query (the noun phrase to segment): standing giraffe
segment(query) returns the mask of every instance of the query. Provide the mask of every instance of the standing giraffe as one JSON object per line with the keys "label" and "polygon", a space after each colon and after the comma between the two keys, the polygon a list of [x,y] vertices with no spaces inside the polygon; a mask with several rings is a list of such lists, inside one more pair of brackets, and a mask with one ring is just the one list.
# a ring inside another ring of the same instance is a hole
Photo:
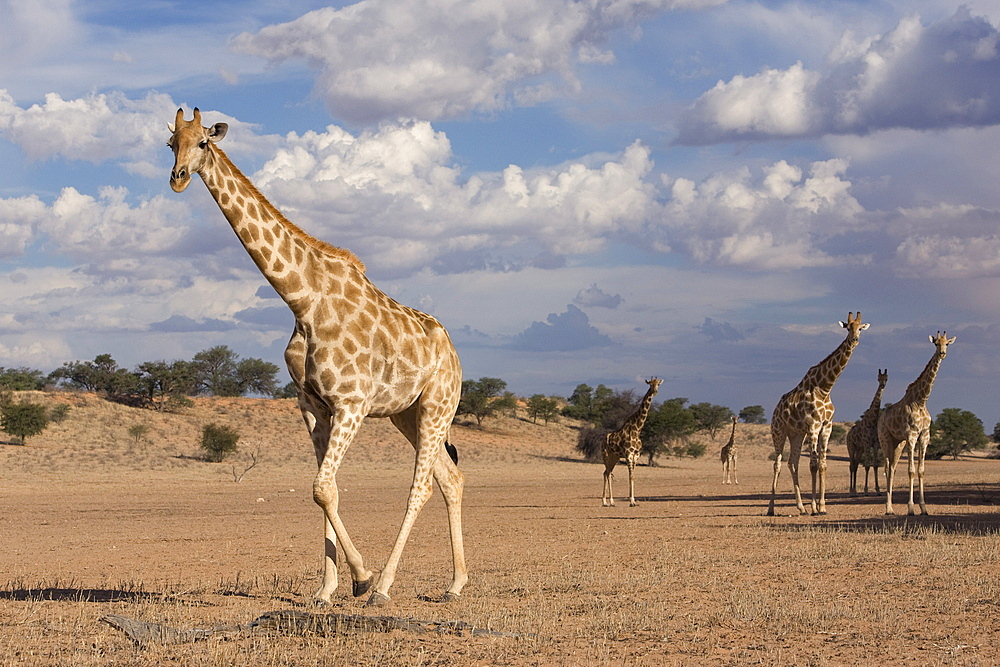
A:
{"label": "standing giraffe", "polygon": [[178,109],[169,142],[176,160],[169,181],[174,192],[182,192],[198,172],[256,266],[294,313],[295,327],[285,352],[286,365],[297,389],[299,406],[317,454],[318,472],[313,484],[313,497],[325,515],[324,578],[315,596],[318,602],[330,603],[337,586],[337,543],[341,546],[352,575],[354,596],[363,596],[373,584],[374,574],[366,568],[339,516],[336,474],[346,451],[366,416],[388,417],[415,449],[415,466],[404,517],[392,550],[366,604],[386,604],[404,547],[418,513],[432,493],[432,479],[437,482],[446,500],[453,560],[453,580],[443,596],[445,601],[457,598],[467,580],[461,524],[461,501],[465,481],[455,462],[458,454],[446,440],[459,400],[462,375],[459,359],[447,332],[435,318],[397,303],[368,281],[363,263],[351,252],[316,240],[286,219],[233,164],[216,144],[227,133],[226,123],[203,128],[198,108],[189,122]]}
{"label": "standing giraffe", "polygon": [[603,449],[603,456],[606,468],[604,472],[604,488],[602,500],[602,506],[614,506],[614,502],[611,483],[612,472],[621,457],[625,455],[629,473],[629,484],[630,506],[638,506],[634,494],[634,469],[642,448],[640,433],[648,415],[652,399],[656,395],[662,380],[654,377],[645,382],[650,386],[635,412],[629,416],[619,428],[606,434]]}
{"label": "standing giraffe", "polygon": [[904,448],[909,452],[908,467],[909,487],[908,515],[914,515],[914,477],[919,478],[919,505],[922,512],[928,514],[924,498],[925,456],[930,438],[931,418],[926,406],[940,365],[947,353],[947,347],[955,341],[955,337],[948,339],[946,334],[939,331],[936,336],[929,336],[930,342],[935,345],[935,352],[917,379],[908,386],[902,399],[885,410],[878,421],[878,437],[885,460],[886,488],[885,515],[894,515],[892,503],[893,480],[895,468]]}
{"label": "standing giraffe", "polygon": [[721,450],[720,457],[723,464],[723,484],[729,484],[731,474],[733,484],[739,485],[737,474],[737,464],[738,450],[735,440],[735,434],[738,417],[732,416],[732,430],[730,438],[726,445]]}
{"label": "standing giraffe", "polygon": [[859,464],[865,468],[865,476],[864,493],[867,497],[869,491],[869,473],[874,469],[875,494],[879,493],[878,469],[882,458],[881,448],[879,443],[877,426],[881,409],[881,397],[888,378],[887,371],[879,369],[877,375],[878,387],[871,404],[861,418],[847,433],[846,440],[849,458],[850,474],[850,496],[857,496],[857,476]]}
{"label": "standing giraffe", "polygon": [[810,453],[810,469],[812,477],[812,514],[826,514],[825,498],[826,456],[834,409],[830,393],[836,381],[846,366],[854,349],[858,344],[860,331],[868,329],[869,323],[863,323],[859,311],[855,320],[850,312],[847,321],[839,324],[847,330],[847,337],[834,351],[818,364],[810,368],[797,386],[781,397],[773,412],[771,426],[772,441],[775,452],[774,471],[771,494],[767,515],[773,516],[783,450],[786,439],[790,445],[788,464],[793,483],[797,507],[801,515],[806,513],[801,497],[798,475],[799,456],[804,443]]}

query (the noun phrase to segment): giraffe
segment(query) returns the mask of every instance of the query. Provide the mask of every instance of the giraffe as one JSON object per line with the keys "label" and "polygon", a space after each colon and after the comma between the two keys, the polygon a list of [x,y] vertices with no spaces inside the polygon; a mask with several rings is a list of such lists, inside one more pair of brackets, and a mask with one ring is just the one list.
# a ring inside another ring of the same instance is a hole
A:
{"label": "giraffe", "polygon": [[[457,600],[467,580],[460,510],[465,479],[457,466],[457,450],[446,441],[460,396],[462,373],[457,353],[444,327],[433,317],[400,304],[379,290],[365,275],[365,266],[353,253],[315,239],[286,219],[216,145],[228,131],[225,122],[203,128],[200,111],[195,107],[192,121],[185,121],[182,108],[168,127],[175,161],[170,178],[171,189],[180,194],[198,173],[255,264],[295,315],[294,330],[285,351],[285,363],[297,389],[299,407],[311,437],[319,468],[313,483],[313,499],[324,512],[324,576],[314,601],[329,604],[337,586],[337,545],[341,546],[352,576],[354,597],[364,596],[374,586],[366,605],[386,605],[403,550],[417,515],[433,491],[432,478],[442,491],[447,509],[454,576],[441,601]],[[404,516],[392,549],[379,576],[366,568],[340,517],[337,472],[347,449],[366,416],[387,417],[415,448],[414,471]]]}
{"label": "giraffe", "polygon": [[830,393],[859,341],[860,331],[868,329],[869,323],[862,323],[860,310],[856,318],[850,312],[847,322],[839,322],[847,331],[847,337],[834,351],[818,364],[810,368],[798,385],[779,399],[772,416],[771,432],[775,455],[773,480],[767,516],[773,516],[783,450],[786,439],[790,444],[788,464],[793,483],[797,507],[801,515],[806,513],[802,500],[798,478],[798,463],[803,444],[810,452],[810,469],[812,477],[812,515],[826,514],[825,498],[826,456],[834,409]]}
{"label": "giraffe", "polygon": [[656,395],[662,380],[653,376],[647,383],[649,388],[637,408],[623,423],[619,428],[606,434],[603,449],[603,456],[606,468],[604,472],[604,487],[602,505],[606,507],[614,505],[611,481],[613,470],[622,456],[626,457],[629,474],[629,484],[630,506],[633,507],[638,505],[634,495],[634,469],[642,448],[640,433],[648,415],[652,399]]}
{"label": "giraffe", "polygon": [[885,462],[886,488],[885,515],[894,515],[892,503],[893,480],[895,468],[905,447],[909,453],[908,463],[909,487],[908,515],[915,515],[914,496],[914,477],[919,479],[919,505],[922,512],[928,514],[924,496],[925,456],[929,442],[931,418],[926,405],[941,363],[947,353],[948,346],[956,341],[955,337],[948,339],[946,333],[938,331],[936,335],[928,336],[936,351],[917,379],[908,386],[902,399],[885,410],[878,422],[878,437]]}
{"label": "giraffe", "polygon": [[732,430],[730,438],[726,445],[721,450],[720,457],[723,464],[723,484],[729,484],[731,474],[732,482],[738,486],[737,467],[738,450],[735,440],[735,434],[738,417],[732,416]]}
{"label": "giraffe", "polygon": [[865,468],[865,476],[864,493],[867,497],[869,491],[869,472],[874,469],[875,494],[880,493],[878,478],[878,470],[882,456],[878,438],[877,426],[881,410],[881,397],[888,378],[887,371],[879,369],[877,375],[878,387],[871,404],[858,422],[848,431],[846,439],[849,458],[850,474],[850,496],[857,496],[857,476],[859,464]]}

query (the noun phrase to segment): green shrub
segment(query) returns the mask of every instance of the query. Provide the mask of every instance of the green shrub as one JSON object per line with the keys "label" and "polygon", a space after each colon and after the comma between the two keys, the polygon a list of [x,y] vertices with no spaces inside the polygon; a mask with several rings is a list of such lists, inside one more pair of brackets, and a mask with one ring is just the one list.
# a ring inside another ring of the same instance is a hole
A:
{"label": "green shrub", "polygon": [[36,403],[23,402],[25,403],[9,403],[0,407],[0,429],[20,439],[21,445],[24,445],[27,437],[41,434],[49,424],[44,405]]}
{"label": "green shrub", "polygon": [[214,423],[204,425],[201,443],[201,448],[206,452],[205,459],[212,462],[221,462],[229,453],[234,453],[238,450],[237,443],[240,436],[235,430],[227,426],[221,426]]}
{"label": "green shrub", "polygon": [[67,418],[71,408],[69,404],[61,403],[52,407],[49,412],[48,419],[54,423],[61,423]]}

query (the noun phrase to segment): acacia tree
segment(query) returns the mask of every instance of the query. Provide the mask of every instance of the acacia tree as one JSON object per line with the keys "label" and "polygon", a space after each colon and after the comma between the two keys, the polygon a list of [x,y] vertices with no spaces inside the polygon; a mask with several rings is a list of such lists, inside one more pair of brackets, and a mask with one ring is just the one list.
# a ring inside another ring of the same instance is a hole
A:
{"label": "acacia tree", "polygon": [[739,413],[739,417],[744,423],[753,424],[762,424],[766,423],[766,416],[765,409],[760,405],[745,406]]}
{"label": "acacia tree", "polygon": [[558,402],[556,398],[551,397],[547,397],[541,394],[535,394],[528,399],[527,404],[528,415],[531,419],[533,423],[537,423],[538,418],[543,419],[546,424],[558,415]]}
{"label": "acacia tree", "polygon": [[37,403],[24,402],[20,403],[9,402],[0,407],[0,429],[20,439],[20,445],[25,445],[27,437],[31,437],[42,433],[49,423],[44,405]]}
{"label": "acacia tree", "polygon": [[695,429],[699,431],[705,430],[709,431],[710,437],[714,440],[722,426],[730,422],[733,415],[732,411],[727,407],[706,402],[691,405],[688,409],[691,412],[695,422]]}
{"label": "acacia tree", "polygon": [[483,419],[492,416],[501,410],[510,409],[511,398],[502,395],[506,388],[507,384],[503,379],[484,377],[477,380],[464,380],[462,384],[462,393],[458,408],[457,414],[472,414],[476,419],[480,427]]}
{"label": "acacia tree", "polygon": [[988,439],[984,431],[982,421],[971,412],[957,408],[945,408],[931,424],[931,440],[926,454],[927,458],[940,458],[950,454],[955,460],[963,452],[975,449],[981,449],[987,445]]}

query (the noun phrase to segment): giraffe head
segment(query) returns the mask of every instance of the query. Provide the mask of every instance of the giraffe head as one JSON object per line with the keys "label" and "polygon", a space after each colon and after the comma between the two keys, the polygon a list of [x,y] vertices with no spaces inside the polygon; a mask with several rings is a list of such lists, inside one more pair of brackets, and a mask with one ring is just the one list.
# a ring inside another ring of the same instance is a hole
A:
{"label": "giraffe head", "polygon": [[929,336],[929,341],[936,346],[938,354],[943,358],[947,355],[947,347],[956,341],[956,337],[948,338],[945,332],[938,331],[936,335]]}
{"label": "giraffe head", "polygon": [[650,386],[651,395],[657,395],[658,389],[662,382],[662,379],[653,377],[646,381],[646,384]]}
{"label": "giraffe head", "polygon": [[844,328],[848,330],[848,339],[857,342],[859,338],[860,331],[868,329],[870,325],[869,323],[862,323],[861,313],[859,311],[856,318],[852,319],[854,313],[849,313],[848,319],[846,323],[842,321],[839,324]]}
{"label": "giraffe head", "polygon": [[192,121],[185,121],[182,109],[178,109],[174,122],[166,125],[172,134],[168,143],[175,156],[175,163],[171,172],[170,185],[175,192],[181,192],[189,185],[192,174],[199,173],[205,162],[209,149],[209,142],[219,142],[226,134],[228,127],[227,123],[217,123],[210,128],[202,127],[200,110],[195,107]]}
{"label": "giraffe head", "polygon": [[877,378],[879,386],[884,388],[887,382],[888,378],[887,369],[883,371],[883,370],[879,369],[878,371]]}

